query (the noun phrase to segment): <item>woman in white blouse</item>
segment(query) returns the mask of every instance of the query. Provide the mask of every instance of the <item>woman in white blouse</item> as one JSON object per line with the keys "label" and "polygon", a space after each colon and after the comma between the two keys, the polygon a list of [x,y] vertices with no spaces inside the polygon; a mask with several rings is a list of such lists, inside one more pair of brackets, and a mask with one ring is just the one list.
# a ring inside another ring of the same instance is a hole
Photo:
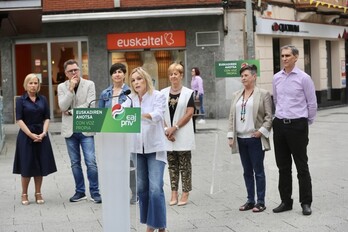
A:
{"label": "woman in white blouse", "polygon": [[164,182],[163,178],[165,166],[167,162],[166,148],[165,143],[166,138],[164,132],[164,116],[166,101],[165,96],[154,88],[152,78],[143,68],[139,67],[133,70],[130,74],[130,85],[132,92],[131,97],[132,101],[128,100],[122,105],[127,106],[141,107],[141,133],[134,135],[135,144],[131,152],[136,153],[137,161],[137,191],[139,199],[140,217],[140,222],[147,225],[147,232],[153,232],[156,228],[160,232],[164,232],[166,227],[166,211],[164,189],[163,191]]}

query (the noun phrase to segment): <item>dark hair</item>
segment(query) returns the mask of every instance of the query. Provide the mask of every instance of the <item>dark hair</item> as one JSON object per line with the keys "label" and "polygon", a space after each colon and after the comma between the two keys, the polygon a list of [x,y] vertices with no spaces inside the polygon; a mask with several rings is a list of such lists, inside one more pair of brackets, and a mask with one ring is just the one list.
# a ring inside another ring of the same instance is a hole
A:
{"label": "dark hair", "polygon": [[195,73],[195,75],[200,75],[200,69],[199,71],[198,67],[194,67],[191,69],[194,69]]}
{"label": "dark hair", "polygon": [[292,55],[297,56],[299,55],[299,50],[293,45],[284,45],[286,46],[282,46],[280,49],[280,51],[284,50],[285,49],[290,49],[292,53]]}
{"label": "dark hair", "polygon": [[257,74],[257,66],[253,64],[249,65],[247,65],[243,66],[240,70],[240,76],[245,70],[249,70],[253,76],[254,75]]}
{"label": "dark hair", "polygon": [[66,61],[65,61],[64,65],[64,69],[65,71],[68,65],[71,65],[76,64],[79,68],[78,62],[76,60],[70,59]]}
{"label": "dark hair", "polygon": [[116,71],[120,69],[125,75],[126,73],[126,66],[124,64],[120,63],[114,63],[110,68],[110,76]]}

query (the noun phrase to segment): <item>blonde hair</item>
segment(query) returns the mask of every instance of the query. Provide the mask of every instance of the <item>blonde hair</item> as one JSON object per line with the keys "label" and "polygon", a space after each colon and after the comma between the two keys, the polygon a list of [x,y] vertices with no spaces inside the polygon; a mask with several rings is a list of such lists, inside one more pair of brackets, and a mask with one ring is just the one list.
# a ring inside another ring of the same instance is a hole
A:
{"label": "blonde hair", "polygon": [[137,93],[134,88],[131,82],[131,78],[134,73],[138,73],[144,79],[146,83],[146,89],[149,94],[152,94],[154,90],[153,80],[152,79],[149,73],[145,71],[142,67],[137,67],[132,70],[129,76],[129,83],[128,83],[131,88],[132,92],[133,92]]}
{"label": "blonde hair", "polygon": [[177,71],[181,74],[185,73],[184,72],[184,68],[182,64],[175,62],[171,64],[168,69],[168,74],[169,74],[174,71]]}
{"label": "blonde hair", "polygon": [[41,85],[40,83],[40,79],[33,73],[31,73],[27,75],[24,80],[23,85],[23,86],[26,91],[28,90],[27,87],[28,83],[34,79],[35,77],[38,81],[38,87],[37,92],[41,91],[40,90]]}

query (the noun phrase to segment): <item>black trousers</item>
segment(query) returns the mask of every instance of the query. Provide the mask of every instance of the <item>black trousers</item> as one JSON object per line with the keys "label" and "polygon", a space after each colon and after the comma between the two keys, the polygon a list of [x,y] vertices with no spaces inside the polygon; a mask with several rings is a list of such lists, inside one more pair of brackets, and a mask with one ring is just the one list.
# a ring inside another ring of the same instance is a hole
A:
{"label": "black trousers", "polygon": [[312,200],[312,189],[311,178],[308,165],[307,146],[309,141],[308,136],[308,122],[306,118],[302,118],[291,120],[287,120],[275,118],[273,121],[274,139],[275,156],[277,165],[279,170],[279,181],[278,188],[282,202],[291,202],[292,192],[292,157],[295,163],[297,171],[297,176],[299,183],[299,201],[303,204],[311,204]]}

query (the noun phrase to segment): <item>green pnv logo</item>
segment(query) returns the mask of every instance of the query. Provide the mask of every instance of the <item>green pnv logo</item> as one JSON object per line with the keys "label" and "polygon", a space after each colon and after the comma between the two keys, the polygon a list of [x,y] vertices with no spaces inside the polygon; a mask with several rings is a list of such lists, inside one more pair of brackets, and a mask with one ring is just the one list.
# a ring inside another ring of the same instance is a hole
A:
{"label": "green pnv logo", "polygon": [[135,133],[140,133],[141,115],[141,108],[124,108],[121,104],[117,104],[110,108],[86,108],[74,109],[73,120],[74,127],[73,128],[74,132],[112,132]]}

